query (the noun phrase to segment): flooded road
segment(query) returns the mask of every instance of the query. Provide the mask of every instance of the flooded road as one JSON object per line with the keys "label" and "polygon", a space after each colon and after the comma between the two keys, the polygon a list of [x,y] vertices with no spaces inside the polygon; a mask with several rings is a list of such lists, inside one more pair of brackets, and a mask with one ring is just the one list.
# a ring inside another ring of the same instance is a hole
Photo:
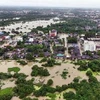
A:
{"label": "flooded road", "polygon": [[[56,21],[56,22],[52,19],[48,20],[40,20],[27,22],[23,23],[24,22],[15,23],[8,26],[2,27],[5,28],[4,31],[11,32],[12,29],[16,30],[16,28],[18,32],[22,32],[20,31],[25,32],[30,32],[31,30],[32,29],[38,27],[36,26],[41,26],[46,27],[48,25],[59,23],[62,21]],[[2,28],[1,26],[0,29]],[[0,31],[2,31],[1,29]],[[18,28],[20,29],[17,29]]]}

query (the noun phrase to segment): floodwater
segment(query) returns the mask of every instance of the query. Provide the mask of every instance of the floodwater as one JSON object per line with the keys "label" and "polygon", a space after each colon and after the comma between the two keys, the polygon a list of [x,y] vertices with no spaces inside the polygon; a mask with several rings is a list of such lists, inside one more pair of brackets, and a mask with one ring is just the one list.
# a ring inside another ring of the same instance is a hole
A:
{"label": "floodwater", "polygon": [[[84,74],[86,73],[83,73],[77,70],[78,66],[76,66],[72,64],[69,62],[67,63],[62,63],[61,66],[55,66],[51,68],[47,67],[49,68],[47,68],[50,74],[50,76],[46,77],[42,77],[41,79],[46,81],[44,82],[46,83],[48,79],[52,78],[54,82],[53,86],[55,87],[56,85],[60,85],[60,86],[64,84],[68,84],[72,82],[74,78],[79,76],[84,79],[88,79],[86,75]],[[0,64],[0,72],[7,72],[8,70],[8,68],[15,67],[19,67],[20,69],[21,70],[18,72],[22,73],[26,73],[24,74],[29,75],[28,78],[31,79],[31,76],[30,76],[32,69],[30,69],[34,66],[32,65],[39,65],[37,66],[41,67],[41,65],[42,64],[38,63],[31,62],[25,66],[23,66],[17,63],[17,62],[13,60],[11,61],[1,61]],[[61,75],[64,69],[68,70],[68,76],[67,74],[67,79],[62,79]],[[39,80],[40,78],[41,77],[36,77],[37,80]],[[68,77],[69,76],[70,74],[70,77]]]}
{"label": "floodwater", "polygon": [[[48,68],[50,74],[51,75],[42,79],[46,79],[45,80],[44,84],[45,82],[46,84],[49,79],[52,79],[54,83],[53,86],[54,87],[58,86],[57,85],[61,86],[65,84],[68,84],[74,81],[72,80],[76,77],[80,77],[82,79],[88,79],[88,77],[84,74],[86,73],[82,73],[76,69],[80,66],[74,66],[73,64],[69,63],[64,63],[60,66],[55,66],[52,68]],[[65,69],[68,71],[67,78],[65,79],[62,78],[61,75],[64,70]],[[69,76],[71,77],[68,77]]]}
{"label": "floodwater", "polygon": [[[12,24],[8,26],[3,27],[5,28],[5,30],[4,31],[11,32],[12,29],[14,29],[16,30],[16,28],[20,27],[18,28],[20,29],[16,31],[21,32],[19,31],[26,32],[30,32],[32,28],[36,28],[37,26],[41,26],[46,27],[48,25],[55,24],[60,22],[62,21],[56,21],[56,22],[52,19],[48,20],[40,20],[27,22],[23,23],[21,22]],[[2,31],[1,29],[2,27],[0,27],[0,31]]]}
{"label": "floodwater", "polygon": [[[85,79],[87,80],[88,78],[85,73],[83,73],[77,70],[77,68],[80,66],[76,66],[70,62],[66,62],[68,63],[62,63],[61,66],[55,66],[51,68],[47,68],[50,74],[50,76],[46,77],[35,77],[35,82],[43,81],[44,79],[44,83],[48,83],[46,82],[50,79],[54,80],[53,81],[53,87],[56,87],[56,85],[62,86],[62,85],[71,83],[75,77],[80,77],[80,79]],[[17,62],[13,60],[11,61],[0,61],[0,72],[7,72],[8,68],[15,67],[19,67],[20,69],[20,73],[24,73],[29,76],[28,77],[27,79],[31,79],[32,78],[30,74],[31,74],[32,69],[30,69],[34,66],[32,65],[39,65],[37,66],[41,67],[41,64],[39,63],[29,62],[26,66],[22,66],[17,63]],[[15,85],[14,80],[12,79],[4,81],[3,81],[5,85],[2,86],[3,89],[9,87],[14,87]],[[68,72],[67,78],[65,79],[62,78],[61,75],[64,70],[65,68]],[[44,100],[42,99],[46,100],[47,97],[40,97],[39,100]],[[12,100],[21,100],[17,97],[13,97]],[[70,78],[69,76],[70,74]],[[31,97],[33,97],[32,95]],[[99,78],[100,80],[100,77]],[[14,81],[11,81],[12,80]]]}
{"label": "floodwater", "polygon": [[17,97],[14,97],[10,100],[22,100]]}

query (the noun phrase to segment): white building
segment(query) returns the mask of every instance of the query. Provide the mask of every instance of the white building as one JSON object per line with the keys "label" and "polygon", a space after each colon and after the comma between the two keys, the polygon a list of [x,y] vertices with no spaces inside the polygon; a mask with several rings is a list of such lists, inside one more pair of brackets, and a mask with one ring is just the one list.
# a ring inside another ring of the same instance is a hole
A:
{"label": "white building", "polygon": [[61,18],[56,17],[52,20],[57,21],[61,20],[59,19]]}
{"label": "white building", "polygon": [[33,42],[35,40],[33,38],[29,38],[29,42]]}
{"label": "white building", "polygon": [[84,41],[84,46],[83,44],[84,51],[88,51],[86,50],[92,51],[96,51],[96,45],[94,41]]}
{"label": "white building", "polygon": [[5,36],[5,39],[8,40],[10,39],[10,36]]}
{"label": "white building", "polygon": [[23,42],[23,37],[19,36],[16,36],[15,39],[16,42],[20,41]]}

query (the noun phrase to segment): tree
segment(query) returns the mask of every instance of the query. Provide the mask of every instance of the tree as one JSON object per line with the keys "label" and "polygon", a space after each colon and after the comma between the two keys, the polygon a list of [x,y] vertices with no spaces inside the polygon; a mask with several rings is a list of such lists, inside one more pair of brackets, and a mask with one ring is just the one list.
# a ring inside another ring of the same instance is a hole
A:
{"label": "tree", "polygon": [[30,53],[29,52],[26,56],[26,59],[29,60],[33,60],[34,58],[32,54]]}
{"label": "tree", "polygon": [[36,65],[35,64],[32,68],[32,70],[31,75],[34,76],[49,76],[50,75],[48,70],[43,68],[44,67],[39,67]]}
{"label": "tree", "polygon": [[75,77],[73,81],[78,83],[79,82],[79,78],[77,76],[76,79]]}
{"label": "tree", "polygon": [[[24,82],[20,80],[19,84],[18,82],[17,85],[18,86],[14,87],[14,91],[20,98],[24,98],[32,93],[34,90],[33,80],[27,80],[29,81],[24,80]],[[23,79],[22,78],[22,80],[23,80]]]}
{"label": "tree", "polygon": [[100,50],[98,50],[97,53],[100,57]]}
{"label": "tree", "polygon": [[92,72],[91,71],[87,71],[86,74],[87,76],[91,77],[92,76]]}
{"label": "tree", "polygon": [[54,67],[52,66],[56,65],[56,63],[55,59],[51,59],[53,58],[49,59],[48,58],[47,63],[46,63],[41,66],[50,67]]}
{"label": "tree", "polygon": [[67,93],[67,92],[63,94],[64,98],[67,100],[74,100],[75,96],[75,94],[74,93],[70,91],[70,92]]}
{"label": "tree", "polygon": [[77,38],[75,37],[68,37],[67,40],[68,38],[68,43],[77,43]]}
{"label": "tree", "polygon": [[4,49],[0,48],[0,55],[1,57],[4,53]]}
{"label": "tree", "polygon": [[48,86],[51,86],[53,84],[53,80],[51,79],[49,79],[47,83]]}

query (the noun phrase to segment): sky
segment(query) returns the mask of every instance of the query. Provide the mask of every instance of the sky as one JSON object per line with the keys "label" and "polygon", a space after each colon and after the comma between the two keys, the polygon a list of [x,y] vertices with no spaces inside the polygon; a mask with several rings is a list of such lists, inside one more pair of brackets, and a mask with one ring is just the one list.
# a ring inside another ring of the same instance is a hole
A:
{"label": "sky", "polygon": [[0,0],[0,6],[26,6],[41,7],[70,7],[85,8],[100,8],[100,0]]}

